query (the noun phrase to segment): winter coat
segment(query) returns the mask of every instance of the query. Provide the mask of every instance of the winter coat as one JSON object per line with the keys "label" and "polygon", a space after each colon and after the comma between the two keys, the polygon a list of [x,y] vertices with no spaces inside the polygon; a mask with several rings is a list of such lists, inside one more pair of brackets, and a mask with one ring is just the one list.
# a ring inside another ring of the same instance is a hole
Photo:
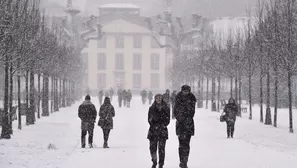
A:
{"label": "winter coat", "polygon": [[192,135],[193,137],[195,130],[194,120],[193,118],[195,114],[195,107],[196,99],[194,95],[191,92],[187,95],[183,95],[183,93],[181,92],[179,92],[176,97],[175,103],[174,114],[175,118],[176,116],[176,134],[179,135]]}
{"label": "winter coat", "polygon": [[164,102],[168,105],[170,104],[170,94],[169,93],[165,93],[164,95],[163,93],[163,98]]}
{"label": "winter coat", "polygon": [[167,126],[169,125],[170,121],[170,110],[167,105],[164,101],[162,101],[160,110],[159,111],[158,104],[155,102],[153,103],[149,109],[148,116],[148,121],[150,126],[149,129],[148,133],[147,138],[151,140],[152,139],[168,139],[168,131]]}
{"label": "winter coat", "polygon": [[147,92],[144,90],[143,90],[140,95],[141,95],[142,98],[147,98]]}
{"label": "winter coat", "polygon": [[94,124],[96,120],[97,112],[95,106],[89,100],[85,100],[79,107],[78,111],[78,115],[81,120],[81,129],[86,130],[88,126],[86,125],[89,125],[93,128],[89,128],[91,129],[94,128]]}
{"label": "winter coat", "polygon": [[154,93],[150,92],[148,94],[148,99],[151,100],[153,99],[153,94]]}
{"label": "winter coat", "polygon": [[236,120],[236,115],[238,111],[238,106],[234,103],[230,103],[226,104],[223,111],[225,112],[225,118],[227,122],[235,122]]}
{"label": "winter coat", "polygon": [[132,95],[131,91],[128,91],[126,95],[127,97],[128,98],[125,100],[130,101],[132,100]]}
{"label": "winter coat", "polygon": [[123,98],[123,92],[120,88],[117,93],[119,101],[120,100],[124,99]]}
{"label": "winter coat", "polygon": [[100,108],[99,115],[100,119],[104,119],[105,121],[105,125],[100,128],[104,129],[113,129],[113,118],[115,115],[115,111],[113,106],[110,102],[110,98],[108,97],[107,97],[104,99],[104,103],[103,103]]}

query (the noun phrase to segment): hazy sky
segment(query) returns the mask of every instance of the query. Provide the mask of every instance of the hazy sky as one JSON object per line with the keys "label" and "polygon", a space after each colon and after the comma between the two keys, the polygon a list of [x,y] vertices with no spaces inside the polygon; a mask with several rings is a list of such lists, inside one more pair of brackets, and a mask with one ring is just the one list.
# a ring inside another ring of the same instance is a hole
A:
{"label": "hazy sky", "polygon": [[[234,16],[243,16],[246,12],[246,8],[255,6],[258,0],[173,0],[173,11],[175,15],[181,15],[185,14],[198,13],[202,15],[211,17]],[[73,5],[84,13],[89,15],[92,14],[98,15],[98,7],[103,4],[108,3],[114,3],[118,2],[127,3],[132,3],[137,5],[141,7],[143,15],[154,15],[163,11],[165,6],[165,0],[73,0]],[[41,0],[44,5],[47,6],[54,4],[58,4],[62,6],[66,6],[67,0]]]}

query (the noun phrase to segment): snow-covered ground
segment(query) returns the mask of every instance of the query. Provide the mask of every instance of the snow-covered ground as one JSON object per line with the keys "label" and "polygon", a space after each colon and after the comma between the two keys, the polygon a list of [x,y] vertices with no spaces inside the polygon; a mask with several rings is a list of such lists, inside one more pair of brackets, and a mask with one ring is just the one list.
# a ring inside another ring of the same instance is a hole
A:
{"label": "snow-covered ground", "polygon": [[[71,107],[62,109],[49,117],[44,117],[37,121],[36,125],[30,126],[24,126],[22,130],[16,130],[11,140],[0,140],[0,168],[76,168],[93,167],[116,168],[143,168],[151,166],[149,151],[148,147],[149,143],[146,137],[148,128],[147,115],[148,105],[142,105],[139,97],[135,97],[131,104],[131,108],[119,108],[115,99],[113,101],[116,111],[116,116],[114,120],[114,130],[110,133],[109,149],[103,149],[103,136],[100,128],[96,126],[94,133],[95,134],[94,141],[95,148],[91,149],[87,148],[83,149],[80,148],[80,121],[77,116],[77,110],[79,103],[77,103]],[[218,119],[220,114],[203,109],[197,109],[195,118],[196,130],[195,135],[191,142],[191,151],[189,161],[189,168],[277,168],[282,167],[291,168],[295,168],[297,164],[297,134],[290,134],[287,130],[264,125],[257,120],[255,111],[255,119],[250,122],[245,115],[237,120],[234,139],[226,139],[225,123],[220,123]],[[167,141],[165,165],[164,168],[177,168],[179,163],[178,156],[178,142],[175,132],[175,120],[171,120],[169,127],[169,140]],[[92,101],[98,109],[99,107],[97,98],[93,98]]]}

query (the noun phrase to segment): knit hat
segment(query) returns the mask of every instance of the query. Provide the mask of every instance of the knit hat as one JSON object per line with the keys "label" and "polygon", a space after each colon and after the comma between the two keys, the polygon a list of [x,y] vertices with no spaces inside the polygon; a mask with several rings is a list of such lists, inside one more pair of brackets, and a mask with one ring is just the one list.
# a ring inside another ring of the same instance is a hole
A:
{"label": "knit hat", "polygon": [[191,89],[190,86],[186,85],[184,85],[181,87],[181,91],[189,91],[190,93]]}
{"label": "knit hat", "polygon": [[88,95],[86,95],[85,98],[85,100],[91,100],[90,96]]}

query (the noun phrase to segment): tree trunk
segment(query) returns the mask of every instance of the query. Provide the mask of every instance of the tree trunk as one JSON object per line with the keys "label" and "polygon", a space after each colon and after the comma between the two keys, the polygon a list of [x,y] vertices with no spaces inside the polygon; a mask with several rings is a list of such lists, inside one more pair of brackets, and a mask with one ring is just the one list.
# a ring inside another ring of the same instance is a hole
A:
{"label": "tree trunk", "polygon": [[59,81],[60,86],[59,84],[59,107],[62,107],[62,92],[63,88],[62,90],[63,86],[62,88],[63,84],[63,80],[61,78]]}
{"label": "tree trunk", "polygon": [[252,75],[251,62],[249,58],[249,63],[248,67],[249,65],[248,72],[249,70],[248,75],[249,90],[249,119],[252,120],[252,86],[251,81]]}
{"label": "tree trunk", "polygon": [[203,108],[204,102],[204,94],[203,93],[204,89],[203,91],[204,87],[204,77],[202,74],[202,79],[200,80],[201,84],[201,92],[200,90],[201,94],[201,99],[202,103],[201,104],[201,108]]}
{"label": "tree trunk", "polygon": [[29,120],[33,123],[30,124],[34,124],[35,120],[36,122],[35,111],[35,93],[34,82],[35,84],[34,79],[35,79],[34,77],[34,73],[32,69],[30,72],[30,107],[29,111],[30,115],[32,118]]}
{"label": "tree trunk", "polygon": [[9,58],[8,54],[5,54],[5,69],[4,74],[5,72],[4,78],[5,76],[4,87],[4,117],[2,119],[2,123],[1,138],[5,139],[9,139],[11,138],[10,134],[9,117],[8,109],[9,103],[8,101],[9,97],[9,62]]}
{"label": "tree trunk", "polygon": [[26,125],[34,124],[33,123],[31,119],[32,119],[32,116],[30,116],[31,114],[29,110],[29,85],[28,87],[29,83],[28,85],[29,81],[28,82],[29,78],[29,72],[27,69],[26,74],[26,79],[24,80],[26,80],[25,84],[26,82],[25,86],[26,84],[25,88],[26,86],[25,90],[27,91],[25,91],[26,97],[25,95],[26,99],[25,101],[26,107]]}
{"label": "tree trunk", "polygon": [[66,80],[64,80],[66,79],[62,80],[63,84],[62,89],[63,87],[62,92],[62,107],[66,107],[66,99],[65,101],[66,97]]}
{"label": "tree trunk", "polygon": [[266,97],[267,95],[266,102],[266,108],[265,123],[267,125],[272,125],[271,115],[270,102],[270,67],[268,62],[267,77],[267,83],[266,81],[267,89],[267,93]]}
{"label": "tree trunk", "polygon": [[239,84],[238,89],[239,89],[238,92],[238,109],[239,107],[238,112],[238,116],[241,117],[242,117],[241,109],[242,99],[241,94],[242,84],[241,75],[239,75],[238,80],[238,86]]}
{"label": "tree trunk", "polygon": [[41,95],[40,86],[40,82],[41,78],[40,80],[41,76],[39,72],[38,74],[38,92],[37,96],[38,94],[37,101],[37,116],[39,120],[40,118],[40,93]]}
{"label": "tree trunk", "polygon": [[50,107],[51,113],[55,112],[54,103],[54,85],[55,77],[53,76],[51,76],[51,84],[50,97],[51,103]]}
{"label": "tree trunk", "polygon": [[220,110],[220,101],[221,97],[220,99],[221,84],[221,78],[219,75],[218,80],[218,93],[217,97],[218,95],[217,109],[218,113]]}
{"label": "tree trunk", "polygon": [[209,79],[207,76],[207,84],[206,88],[207,86],[206,91],[206,109],[208,109],[208,101],[209,97],[208,99],[209,95]]}
{"label": "tree trunk", "polygon": [[9,87],[10,91],[9,92],[9,121],[10,123],[9,122],[10,128],[10,134],[13,134],[12,121],[13,117],[12,119],[13,116],[12,115],[13,99],[13,63],[10,63],[9,78],[10,81],[8,82],[10,82]]}
{"label": "tree trunk", "polygon": [[275,95],[274,102],[274,119],[273,126],[276,127],[277,127],[277,116],[278,100],[278,74],[277,67],[277,63],[275,60],[274,67],[275,78],[274,89],[274,97]]}
{"label": "tree trunk", "polygon": [[43,77],[43,84],[44,86],[42,99],[43,103],[42,102],[43,106],[42,111],[42,116],[49,116],[49,78],[47,74],[44,74]]}
{"label": "tree trunk", "polygon": [[216,111],[216,106],[215,93],[215,89],[216,85],[215,82],[216,78],[214,77],[212,77],[212,101],[211,99],[212,105],[212,109],[211,107],[212,111]]}
{"label": "tree trunk", "polygon": [[263,73],[263,70],[261,70],[260,77],[260,122],[263,122],[263,81],[262,77]]}
{"label": "tree trunk", "polygon": [[[21,107],[21,78],[19,73],[17,77],[18,91],[18,107]],[[22,128],[22,118],[21,120],[22,109],[20,108],[18,108],[18,129],[21,130]],[[18,69],[20,66],[20,62],[18,58]]]}
{"label": "tree trunk", "polygon": [[235,80],[235,94],[234,92],[235,96],[235,103],[238,104],[238,76],[236,71]]}
{"label": "tree trunk", "polygon": [[292,106],[292,95],[291,80],[292,74],[290,70],[288,72],[288,88],[289,104],[289,132],[292,133],[294,132],[293,127],[293,121]]}

